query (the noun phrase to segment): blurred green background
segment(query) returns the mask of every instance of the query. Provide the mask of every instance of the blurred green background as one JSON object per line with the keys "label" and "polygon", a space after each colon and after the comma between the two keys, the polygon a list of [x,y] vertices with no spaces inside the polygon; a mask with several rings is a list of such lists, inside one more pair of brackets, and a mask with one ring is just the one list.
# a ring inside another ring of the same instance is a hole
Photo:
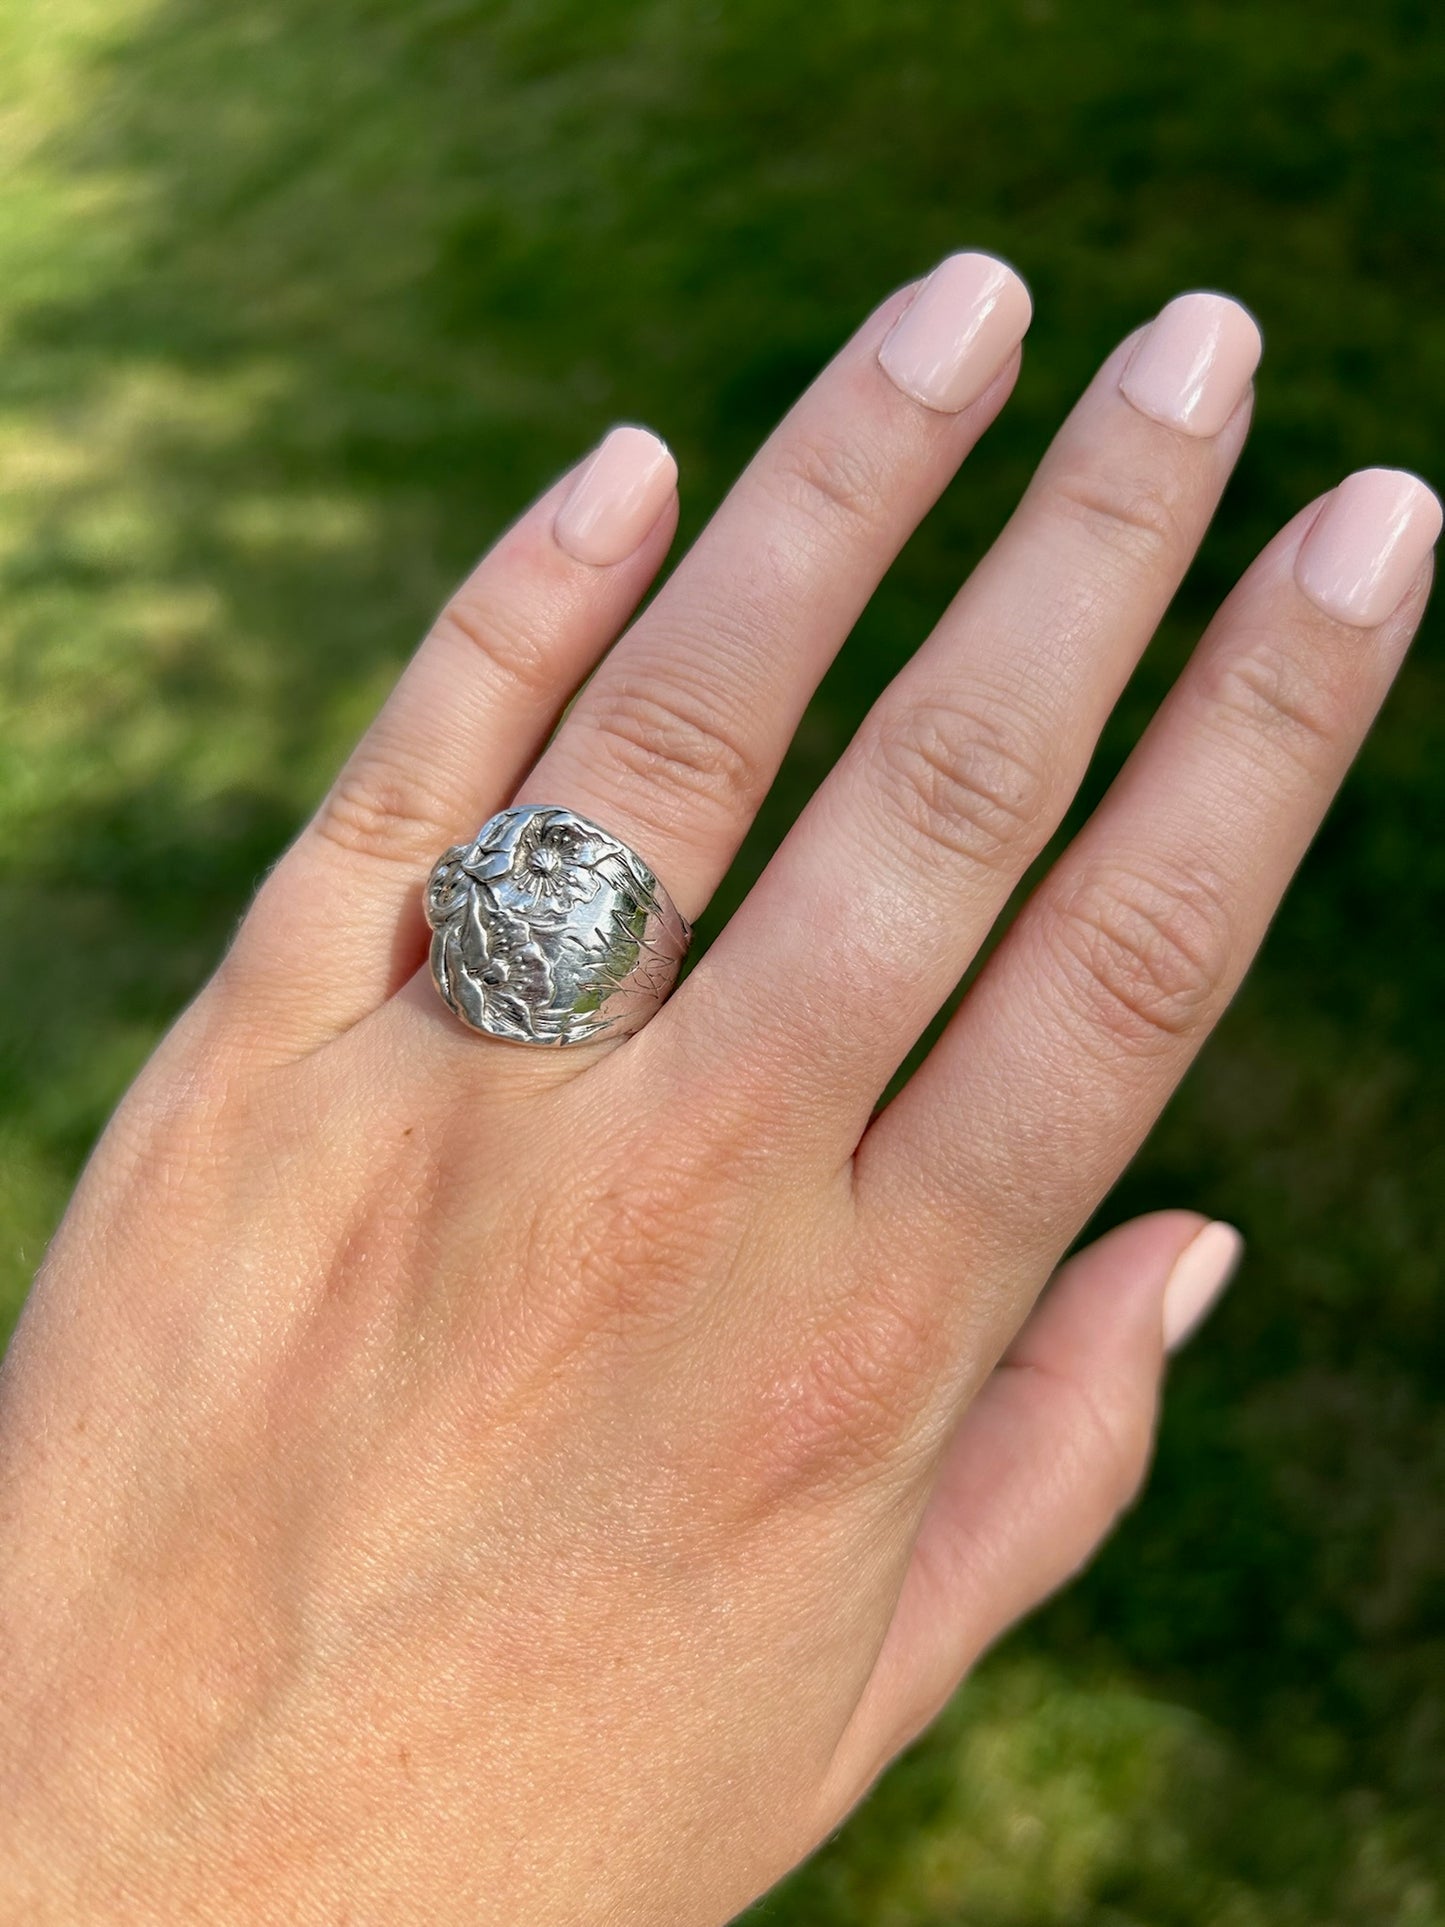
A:
{"label": "blurred green background", "polygon": [[[1016,400],[887,581],[822,692],[709,935],[887,676],[902,662],[1000,522],[1065,406],[1112,343],[1184,286],[1223,285],[1256,309],[1267,336],[1256,431],[1213,534],[1103,748],[1094,795],[1231,578],[1280,520],[1355,464],[1414,465],[1439,482],[1445,336],[1445,19],[1432,4],[1217,0],[1130,9],[1117,1],[709,0],[245,0],[0,0],[0,991],[0,1303],[13,1313],[90,1140],[163,1025],[215,958],[257,878],[306,810],[450,584],[528,499],[618,417],[654,424],[680,456],[686,543],[774,418],[882,293],[960,244],[1004,251],[1032,282],[1037,318]],[[1436,1397],[1445,1357],[1437,1294],[1442,1155],[1438,927],[1445,896],[1439,632],[1429,628],[1232,1013],[1104,1216],[1179,1202],[1238,1220],[1252,1249],[1232,1298],[1175,1372],[1153,1485],[1096,1571],[1001,1649],[844,1833],[760,1912],[780,1927],[1313,1926],[1445,1922],[1445,1431]]]}

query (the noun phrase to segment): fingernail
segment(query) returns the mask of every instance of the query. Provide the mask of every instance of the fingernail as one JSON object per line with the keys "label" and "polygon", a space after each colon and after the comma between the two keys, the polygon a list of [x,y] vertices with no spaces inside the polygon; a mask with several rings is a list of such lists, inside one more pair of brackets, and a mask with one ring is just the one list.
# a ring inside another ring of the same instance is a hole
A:
{"label": "fingernail", "polygon": [[677,464],[666,444],[646,429],[625,423],[610,430],[574,482],[554,518],[553,535],[559,545],[578,560],[601,567],[618,563],[633,553],[656,522],[676,486]]}
{"label": "fingernail", "polygon": [[1031,318],[1031,299],[1021,278],[1003,262],[981,253],[960,253],[948,257],[935,268],[902,315],[893,324],[879,350],[879,364],[896,386],[929,408],[942,412],[958,412],[978,398],[988,387],[1023,338]]}
{"label": "fingernail", "polygon": [[1157,315],[1137,344],[1120,379],[1120,391],[1135,408],[1152,419],[1203,439],[1222,431],[1242,399],[1261,357],[1262,339],[1257,323],[1239,303],[1217,293],[1191,292],[1175,298]]}
{"label": "fingernail", "polygon": [[1176,1260],[1166,1283],[1163,1298],[1163,1324],[1165,1349],[1172,1353],[1188,1339],[1216,1303],[1236,1271],[1244,1249],[1243,1235],[1230,1224],[1215,1220],[1201,1229]]}
{"label": "fingernail", "polygon": [[1295,578],[1303,593],[1329,615],[1352,626],[1373,627],[1384,621],[1400,603],[1441,534],[1442,503],[1425,483],[1405,471],[1375,468],[1355,472],[1344,479],[1330,495],[1300,548],[1295,565]]}

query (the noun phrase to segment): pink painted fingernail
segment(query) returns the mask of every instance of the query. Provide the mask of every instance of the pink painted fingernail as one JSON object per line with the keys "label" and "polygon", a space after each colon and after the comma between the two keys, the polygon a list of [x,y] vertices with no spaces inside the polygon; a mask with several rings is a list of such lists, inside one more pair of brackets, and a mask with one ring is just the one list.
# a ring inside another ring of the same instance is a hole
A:
{"label": "pink painted fingernail", "polygon": [[610,430],[579,474],[556,514],[553,527],[554,540],[577,560],[599,566],[614,565],[632,554],[655,524],[677,483],[677,463],[664,442],[644,428],[624,423]]}
{"label": "pink painted fingernail", "polygon": [[1345,478],[1329,496],[1299,550],[1294,571],[1299,587],[1316,605],[1340,622],[1359,627],[1376,627],[1397,608],[1442,532],[1442,506],[1434,492],[1420,479],[1405,471],[1376,468],[1358,471]]}
{"label": "pink painted fingernail", "polygon": [[879,350],[879,364],[895,385],[930,409],[949,413],[961,411],[987,389],[1023,338],[1031,318],[1031,299],[1021,278],[1004,262],[980,253],[960,253],[948,257],[937,266],[887,334]]}
{"label": "pink painted fingernail", "polygon": [[1245,394],[1260,358],[1263,340],[1256,322],[1240,304],[1214,292],[1190,292],[1175,298],[1158,314],[1136,345],[1118,385],[1132,406],[1152,419],[1203,439],[1222,431]]}
{"label": "pink painted fingernail", "polygon": [[1236,1228],[1221,1220],[1204,1225],[1176,1260],[1165,1285],[1163,1301],[1163,1325],[1165,1349],[1173,1353],[1192,1335],[1222,1294],[1237,1269],[1244,1250],[1243,1236]]}

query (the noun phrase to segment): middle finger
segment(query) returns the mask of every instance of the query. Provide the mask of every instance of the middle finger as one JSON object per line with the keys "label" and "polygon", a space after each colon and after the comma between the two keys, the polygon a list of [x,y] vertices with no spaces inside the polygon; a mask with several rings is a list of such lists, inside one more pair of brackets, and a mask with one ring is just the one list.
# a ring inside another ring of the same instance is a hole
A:
{"label": "middle finger", "polygon": [[1183,295],[1110,359],[1064,425],[1009,524],[912,661],[885,691],[733,920],[657,1021],[675,1030],[699,1011],[715,1078],[741,1080],[774,1130],[818,1140],[826,1158],[851,1154],[882,1088],[959,980],[1023,873],[1057,826],[1082,776],[1099,731],[1194,554],[1244,440],[1260,333],[1241,306],[1213,293]]}
{"label": "middle finger", "polygon": [[750,825],[816,684],[902,545],[1008,396],[1031,309],[1027,290],[1011,268],[987,255],[967,253],[947,257],[920,288],[900,290],[879,308],[792,408],[740,478],[688,555],[594,676],[514,801],[564,805],[589,815],[636,847],[689,918],[699,915]]}

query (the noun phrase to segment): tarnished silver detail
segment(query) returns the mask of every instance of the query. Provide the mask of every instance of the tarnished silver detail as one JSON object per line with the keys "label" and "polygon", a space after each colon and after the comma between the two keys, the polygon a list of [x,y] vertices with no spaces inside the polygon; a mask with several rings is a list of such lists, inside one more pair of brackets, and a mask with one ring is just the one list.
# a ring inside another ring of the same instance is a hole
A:
{"label": "tarnished silver detail", "polygon": [[446,1004],[469,1026],[495,1038],[532,1045],[565,1046],[635,1031],[649,1020],[673,987],[690,938],[690,927],[637,853],[599,826],[565,807],[532,805],[503,810],[487,821],[472,842],[446,850],[431,872],[425,895],[433,977]]}

